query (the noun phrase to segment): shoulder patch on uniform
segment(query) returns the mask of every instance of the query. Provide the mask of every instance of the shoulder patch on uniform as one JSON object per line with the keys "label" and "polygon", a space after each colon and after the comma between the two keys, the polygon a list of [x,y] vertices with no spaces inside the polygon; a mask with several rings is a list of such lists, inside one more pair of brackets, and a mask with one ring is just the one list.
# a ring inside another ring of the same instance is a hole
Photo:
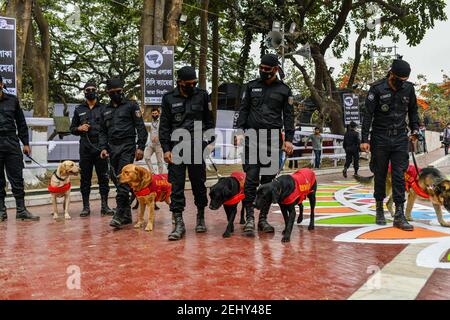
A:
{"label": "shoulder patch on uniform", "polygon": [[368,95],[367,99],[370,101],[373,101],[375,97],[374,93],[370,92]]}
{"label": "shoulder patch on uniform", "polygon": [[176,103],[172,104],[172,107],[176,107],[183,106],[183,102],[178,102],[180,103]]}

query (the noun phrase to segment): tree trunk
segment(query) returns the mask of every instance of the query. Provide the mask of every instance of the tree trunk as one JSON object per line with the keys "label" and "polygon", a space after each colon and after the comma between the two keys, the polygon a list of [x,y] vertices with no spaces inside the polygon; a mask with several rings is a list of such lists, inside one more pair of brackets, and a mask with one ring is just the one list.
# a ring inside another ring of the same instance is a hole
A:
{"label": "tree trunk", "polygon": [[354,83],[361,58],[361,44],[362,40],[366,37],[368,29],[364,29],[359,35],[355,44],[355,55],[354,59],[350,76],[348,81],[347,86],[348,89],[352,89]]}
{"label": "tree trunk", "polygon": [[21,98],[22,88],[22,80],[23,66],[25,55],[25,50],[27,45],[28,35],[30,29],[30,25],[32,13],[33,0],[11,0],[7,2],[5,14],[6,16],[16,18],[16,64],[17,86],[17,97]]}
{"label": "tree trunk", "polygon": [[219,56],[220,52],[219,41],[220,41],[219,36],[219,19],[218,15],[214,15],[213,19],[212,38],[213,51],[212,60],[212,98],[211,100],[212,104],[213,118],[216,119],[216,116],[218,104],[218,97],[219,75]]}
{"label": "tree trunk", "polygon": [[[37,26],[36,30],[33,25],[30,24],[29,38],[26,55],[27,62],[34,67],[30,69],[33,85],[34,117],[48,117],[48,100],[49,92],[48,88],[49,78],[50,52],[50,39],[48,22],[43,15],[39,3],[35,0],[33,8],[33,16]],[[37,42],[39,40],[39,45]]]}
{"label": "tree trunk", "polygon": [[183,0],[172,0],[167,3],[168,10],[167,18],[164,31],[165,39],[165,44],[172,46],[176,46],[178,41],[179,35],[179,18],[181,14]]}
{"label": "tree trunk", "polygon": [[201,0],[201,6],[202,10],[201,13],[200,32],[201,38],[200,42],[201,46],[200,48],[199,71],[199,87],[206,90],[207,74],[207,62],[208,40],[208,13],[207,11],[209,7],[209,0]]}
{"label": "tree trunk", "polygon": [[[144,45],[152,45],[153,43],[154,18],[153,17],[155,4],[155,0],[144,0],[140,26],[139,39],[139,53],[140,73],[141,95],[141,101],[144,103],[145,74],[144,73],[145,68],[144,63]],[[145,118],[149,112],[150,114],[150,108],[144,108],[144,116]]]}
{"label": "tree trunk", "polygon": [[155,0],[154,15],[154,40],[153,44],[157,45],[164,44],[164,20],[165,4],[166,0]]}

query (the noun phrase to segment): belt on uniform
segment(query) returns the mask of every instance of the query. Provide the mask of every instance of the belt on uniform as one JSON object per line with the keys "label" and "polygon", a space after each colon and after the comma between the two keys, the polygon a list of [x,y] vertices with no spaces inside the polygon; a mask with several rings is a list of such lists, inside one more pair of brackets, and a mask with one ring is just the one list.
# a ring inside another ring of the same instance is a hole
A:
{"label": "belt on uniform", "polygon": [[383,134],[387,135],[388,136],[393,136],[402,135],[408,132],[407,131],[406,129],[387,129],[385,130],[374,130],[374,133]]}
{"label": "belt on uniform", "polygon": [[0,131],[0,137],[6,137],[17,136],[17,133],[14,131]]}
{"label": "belt on uniform", "polygon": [[119,145],[127,143],[136,143],[136,138],[134,137],[126,137],[128,138],[116,139],[111,139],[110,138],[109,143],[115,145]]}

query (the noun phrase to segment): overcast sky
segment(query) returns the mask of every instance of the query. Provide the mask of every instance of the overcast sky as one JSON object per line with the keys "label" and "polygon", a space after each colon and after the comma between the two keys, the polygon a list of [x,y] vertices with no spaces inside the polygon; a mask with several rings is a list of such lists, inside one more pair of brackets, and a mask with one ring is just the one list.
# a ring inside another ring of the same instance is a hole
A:
{"label": "overcast sky", "polygon": [[[434,29],[428,31],[420,44],[415,47],[408,47],[405,36],[401,36],[399,42],[395,44],[398,48],[396,52],[403,56],[403,59],[409,62],[412,69],[410,81],[415,82],[418,74],[424,74],[429,82],[442,82],[442,69],[448,75],[450,75],[450,6],[448,2],[445,11],[449,20],[442,22],[436,22]],[[333,75],[340,74],[340,65],[350,57],[354,57],[354,44],[358,35],[353,33],[350,37],[350,46],[341,59],[334,58],[330,49],[326,54],[327,66],[336,68]],[[253,57],[258,57],[258,61],[254,61],[259,64],[259,40],[253,44],[251,52]],[[374,42],[377,45],[387,47],[395,45],[389,38]]]}

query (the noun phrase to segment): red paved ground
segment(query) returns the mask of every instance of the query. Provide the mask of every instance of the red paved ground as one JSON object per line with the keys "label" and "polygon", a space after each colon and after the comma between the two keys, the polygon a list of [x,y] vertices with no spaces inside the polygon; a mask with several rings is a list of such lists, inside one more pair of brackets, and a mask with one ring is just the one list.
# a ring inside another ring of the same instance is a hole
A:
{"label": "red paved ground", "polygon": [[[208,233],[199,235],[193,232],[195,221],[191,204],[187,220],[187,238],[178,242],[168,242],[167,236],[172,227],[167,208],[164,204],[156,219],[155,231],[150,233],[130,228],[115,232],[108,225],[110,218],[101,218],[97,213],[86,219],[79,218],[76,213],[81,209],[81,203],[72,203],[72,221],[53,222],[48,207],[37,207],[32,211],[42,216],[40,223],[16,222],[10,210],[10,221],[0,224],[0,299],[7,299],[335,299],[346,299],[368,279],[367,267],[371,265],[383,266],[402,250],[403,245],[380,245],[335,243],[331,240],[345,229],[319,227],[311,233],[304,227],[295,227],[290,244],[281,244],[282,217],[273,213],[270,218],[276,228],[276,233],[248,239],[240,234],[240,226],[233,238],[225,239],[221,236],[225,228],[225,214],[207,211]],[[81,268],[81,290],[70,290],[66,288],[67,268],[75,264]],[[99,206],[98,202],[93,202],[94,213]],[[188,203],[192,203],[192,196],[188,191]]]}
{"label": "red paved ground", "polygon": [[417,297],[417,299],[438,300],[450,300],[450,269],[436,269],[430,278]]}

